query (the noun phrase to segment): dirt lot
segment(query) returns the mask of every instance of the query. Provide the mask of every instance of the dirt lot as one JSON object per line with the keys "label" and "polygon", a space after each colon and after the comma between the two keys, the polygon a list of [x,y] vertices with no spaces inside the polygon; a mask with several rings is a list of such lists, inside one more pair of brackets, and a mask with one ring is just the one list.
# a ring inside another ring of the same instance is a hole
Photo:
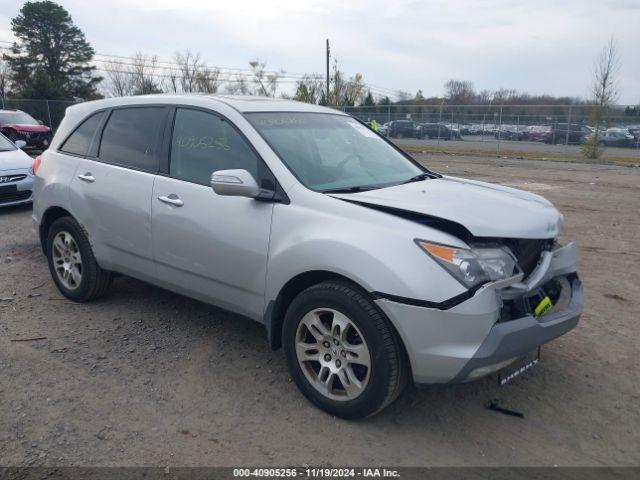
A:
{"label": "dirt lot", "polygon": [[[540,193],[554,202],[566,214],[566,238],[580,243],[580,269],[586,290],[586,310],[577,329],[543,348],[541,363],[510,386],[498,388],[495,377],[460,386],[435,387],[425,391],[408,390],[395,404],[375,418],[350,423],[331,417],[307,404],[288,377],[281,352],[270,352],[262,326],[128,278],[118,278],[108,298],[82,306],[65,301],[54,288],[30,222],[30,208],[0,211],[0,464],[9,465],[338,465],[640,465],[640,322],[640,241],[640,169],[610,166],[450,156],[426,158],[427,164],[440,172],[507,184]],[[505,406],[524,412],[524,420],[486,410],[485,401],[498,397]],[[11,342],[29,337],[47,337],[41,341]]]}

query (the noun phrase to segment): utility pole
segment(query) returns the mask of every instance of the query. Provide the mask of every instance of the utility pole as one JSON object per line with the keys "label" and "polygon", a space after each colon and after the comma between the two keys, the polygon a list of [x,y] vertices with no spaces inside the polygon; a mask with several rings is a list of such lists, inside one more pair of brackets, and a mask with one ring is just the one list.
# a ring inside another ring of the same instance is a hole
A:
{"label": "utility pole", "polygon": [[326,98],[326,104],[329,105],[330,103],[329,99],[330,85],[330,52],[329,39],[326,39]]}

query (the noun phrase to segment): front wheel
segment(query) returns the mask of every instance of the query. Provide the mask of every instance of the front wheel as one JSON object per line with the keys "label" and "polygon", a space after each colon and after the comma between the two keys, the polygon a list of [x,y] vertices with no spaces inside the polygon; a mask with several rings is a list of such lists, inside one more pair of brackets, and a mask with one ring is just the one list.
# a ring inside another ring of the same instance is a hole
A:
{"label": "front wheel", "polygon": [[361,418],[378,412],[397,398],[405,384],[408,371],[406,357],[401,342],[386,316],[380,311],[366,293],[345,282],[335,281],[321,283],[305,290],[294,299],[286,313],[283,329],[283,345],[289,369],[297,386],[310,401],[329,413],[347,419]]}

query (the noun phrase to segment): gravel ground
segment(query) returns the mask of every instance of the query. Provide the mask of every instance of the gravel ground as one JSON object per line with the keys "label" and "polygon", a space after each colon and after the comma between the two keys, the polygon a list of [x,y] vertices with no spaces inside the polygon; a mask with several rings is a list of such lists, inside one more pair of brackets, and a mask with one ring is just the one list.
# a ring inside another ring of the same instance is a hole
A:
{"label": "gravel ground", "polygon": [[[287,373],[281,352],[270,352],[262,326],[129,278],[117,278],[111,293],[100,301],[81,305],[68,302],[55,290],[31,225],[29,208],[0,210],[0,461],[0,465],[202,466],[265,465],[494,465],[640,465],[640,370],[638,366],[640,335],[638,292],[640,256],[640,170],[613,166],[443,156],[423,158],[429,166],[443,173],[507,184],[540,193],[553,201],[566,217],[565,239],[580,242],[580,271],[586,290],[586,310],[577,329],[544,347],[540,364],[507,387],[498,387],[494,377],[459,386],[438,386],[425,391],[408,390],[397,402],[376,417],[353,423],[336,419],[312,407],[297,391]],[[524,420],[485,409],[485,401],[498,397],[504,406],[523,412]],[[43,340],[16,342],[12,340],[46,336]]]}

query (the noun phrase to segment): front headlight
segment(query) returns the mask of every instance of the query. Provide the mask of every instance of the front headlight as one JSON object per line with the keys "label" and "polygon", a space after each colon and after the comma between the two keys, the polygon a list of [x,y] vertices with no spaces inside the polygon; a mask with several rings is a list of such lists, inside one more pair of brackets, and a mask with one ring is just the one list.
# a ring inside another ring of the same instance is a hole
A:
{"label": "front headlight", "polygon": [[433,258],[451,274],[464,285],[469,288],[476,286],[482,283],[504,279],[512,276],[516,267],[516,260],[507,247],[486,247],[468,249],[453,247],[431,243],[421,240],[416,240],[417,245]]}

